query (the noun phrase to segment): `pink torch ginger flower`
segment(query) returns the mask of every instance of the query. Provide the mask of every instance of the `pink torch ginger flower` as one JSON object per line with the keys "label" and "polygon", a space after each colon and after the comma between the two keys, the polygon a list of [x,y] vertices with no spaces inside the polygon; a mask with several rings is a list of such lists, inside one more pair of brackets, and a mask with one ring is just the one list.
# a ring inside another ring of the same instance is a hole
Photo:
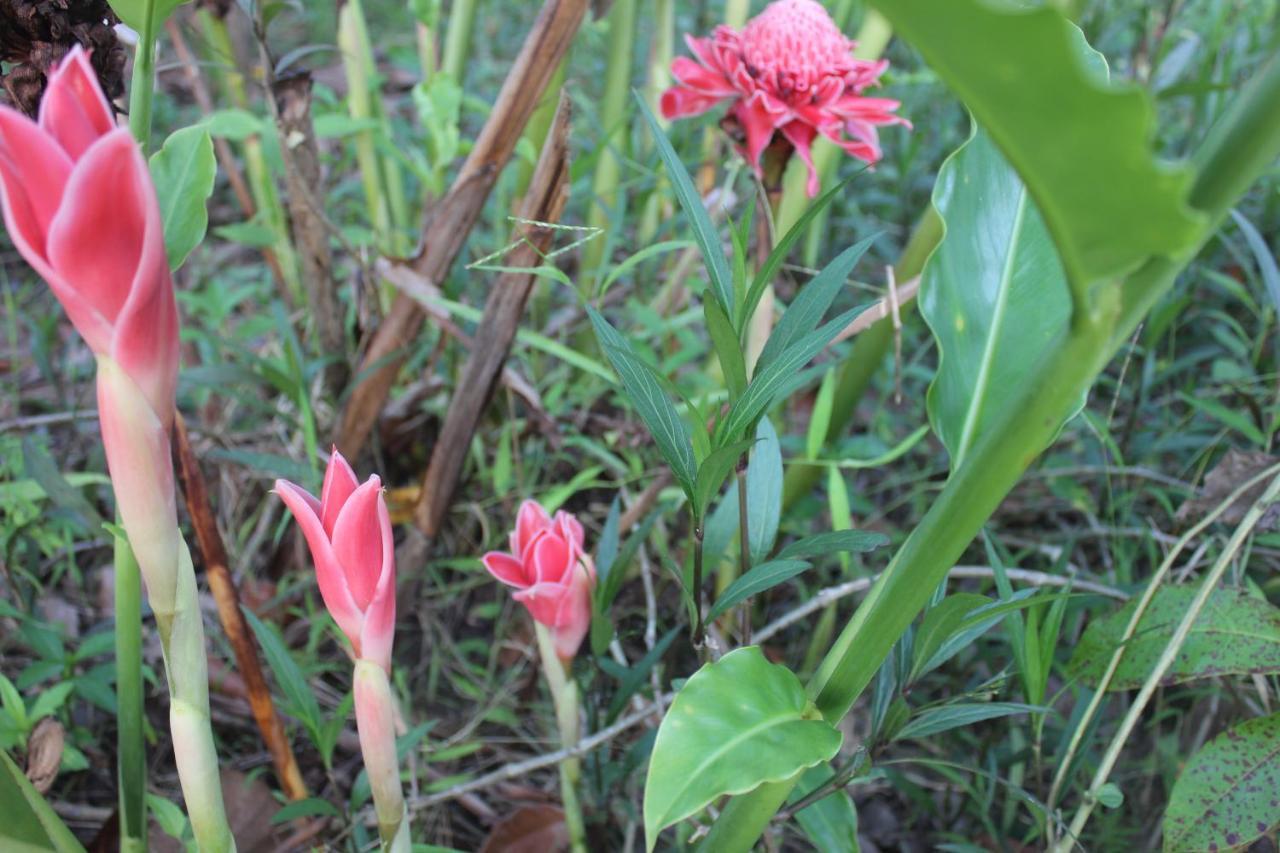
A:
{"label": "pink torch ginger flower", "polygon": [[360,485],[350,465],[335,448],[328,463],[320,500],[293,483],[277,479],[274,491],[281,497],[301,527],[315,563],[319,589],[326,607],[351,644],[357,658],[378,664],[385,671],[389,671],[396,610],[394,546],[390,518],[380,481],[376,474]]}
{"label": "pink torch ginger flower", "polygon": [[169,440],[179,359],[178,316],[166,255],[160,211],[148,167],[127,128],[117,128],[85,51],[77,46],[52,73],[35,123],[17,111],[0,106],[0,205],[10,239],[28,262],[47,282],[98,360],[98,396],[102,435],[119,508],[154,605],[159,610],[174,599],[180,538],[177,526]]}
{"label": "pink torch ginger flower", "polygon": [[820,183],[811,156],[811,146],[819,132],[850,154],[872,165],[881,157],[876,125],[910,124],[894,113],[900,102],[891,99],[863,97],[864,90],[875,85],[888,64],[887,60],[872,62],[853,58],[854,43],[841,33],[823,6],[815,0],[775,0],[740,31],[721,25],[707,38],[685,37],[696,60],[681,56],[672,63],[672,73],[680,83],[663,93],[660,107],[668,120],[702,114],[724,99],[732,102],[728,113],[745,134],[744,157],[761,175],[761,156],[779,131],[808,167],[807,194],[816,196]]}
{"label": "pink torch ginger flower", "polygon": [[581,524],[570,514],[559,510],[553,518],[535,501],[525,501],[520,508],[515,529],[510,536],[511,553],[489,552],[481,559],[493,577],[517,590],[513,597],[524,605],[535,620],[551,629],[558,656],[563,660],[572,660],[590,627],[593,589],[597,579],[593,561],[584,551],[584,532]]}

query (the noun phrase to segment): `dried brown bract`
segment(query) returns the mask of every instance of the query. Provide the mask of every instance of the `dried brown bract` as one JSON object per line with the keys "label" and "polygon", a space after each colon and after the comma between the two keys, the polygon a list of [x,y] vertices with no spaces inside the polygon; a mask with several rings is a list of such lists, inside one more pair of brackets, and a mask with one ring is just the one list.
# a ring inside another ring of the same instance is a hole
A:
{"label": "dried brown bract", "polygon": [[11,104],[34,118],[44,90],[49,70],[78,43],[90,51],[92,64],[108,97],[114,101],[124,93],[124,71],[126,55],[113,28],[118,20],[106,0],[0,0],[0,61],[10,65],[8,72],[0,71],[0,80]]}

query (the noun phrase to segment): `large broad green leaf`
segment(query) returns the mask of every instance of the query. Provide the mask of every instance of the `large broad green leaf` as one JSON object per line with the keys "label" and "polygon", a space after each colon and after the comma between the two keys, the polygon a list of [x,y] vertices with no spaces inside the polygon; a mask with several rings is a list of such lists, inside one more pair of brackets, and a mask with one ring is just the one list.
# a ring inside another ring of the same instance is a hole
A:
{"label": "large broad green leaf", "polygon": [[837,754],[842,738],[840,732],[823,720],[798,679],[788,668],[768,662],[757,646],[735,649],[716,663],[705,665],[687,681],[671,705],[658,730],[650,760],[644,798],[644,815],[647,849],[653,850],[661,829],[694,814],[721,795],[745,793],[766,782],[782,781]]}
{"label": "large broad green leaf", "polygon": [[1134,85],[1108,83],[1080,30],[1049,4],[1034,9],[983,0],[872,0],[900,34],[919,50],[931,68],[956,92],[996,142],[1025,181],[1058,245],[1065,269],[1078,295],[1085,298],[1091,285],[1131,270],[1149,256],[1178,254],[1197,239],[1202,218],[1186,204],[1191,171],[1162,164],[1153,155],[1151,141],[1155,115],[1150,96]]}
{"label": "large broad green leaf", "polygon": [[694,495],[697,466],[689,433],[675,408],[648,366],[637,356],[624,338],[594,309],[588,308],[588,312],[603,350],[619,376],[624,390],[651,434],[681,487],[692,500]]}
{"label": "large broad green leaf", "polygon": [[1165,853],[1189,853],[1208,850],[1225,851],[1245,849],[1262,836],[1280,829],[1280,713],[1247,721],[1217,736],[1195,755],[1183,770],[1174,786],[1165,815],[1163,832]]}
{"label": "large broad green leaf", "polygon": [[143,31],[148,10],[150,9],[156,31],[177,7],[183,4],[187,0],[109,0],[109,4],[119,17],[121,21],[139,33]]}
{"label": "large broad green leaf", "polygon": [[56,851],[60,853],[83,853],[84,848],[35,788],[30,783],[23,772],[4,751],[0,751],[0,816],[0,848],[11,853],[25,853],[37,851]]}
{"label": "large broad green leaf", "polygon": [[950,452],[953,469],[959,466],[978,435],[998,419],[1002,411],[1019,399],[1037,373],[1029,368],[1069,330],[1072,303],[1065,275],[1043,221],[1024,185],[983,130],[976,128],[969,141],[948,158],[940,170],[932,201],[945,225],[945,237],[925,266],[919,297],[920,312],[932,330],[940,349],[939,368],[928,393],[928,413],[934,428]]}
{"label": "large broad green leaf", "polygon": [[[1280,610],[1265,602],[1228,588],[1214,590],[1161,684],[1169,685],[1212,676],[1280,673]],[[1150,674],[1197,591],[1190,586],[1164,587],[1157,592],[1131,638],[1108,689],[1115,690],[1138,688]],[[1068,672],[1091,686],[1097,685],[1121,639],[1135,607],[1136,601],[1090,624],[1081,639],[1068,666]]]}
{"label": "large broad green leaf", "polygon": [[168,137],[162,148],[151,157],[150,168],[159,201],[165,237],[166,251],[171,271],[180,268],[192,250],[203,240],[208,227],[207,201],[213,191],[217,167],[211,136],[206,126],[194,126],[178,130]]}

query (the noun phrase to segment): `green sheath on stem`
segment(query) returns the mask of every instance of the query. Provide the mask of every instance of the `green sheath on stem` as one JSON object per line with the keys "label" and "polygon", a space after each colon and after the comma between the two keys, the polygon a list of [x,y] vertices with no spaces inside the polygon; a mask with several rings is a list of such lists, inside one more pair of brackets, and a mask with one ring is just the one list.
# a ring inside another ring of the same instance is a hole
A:
{"label": "green sheath on stem", "polygon": [[408,818],[402,790],[395,736],[394,701],[386,671],[379,664],[366,660],[356,660],[354,672],[355,709],[361,749],[376,813],[383,850],[399,853],[407,853],[411,848]]}
{"label": "green sheath on stem", "polygon": [[[577,745],[580,737],[580,714],[577,684],[568,677],[565,665],[558,657],[549,629],[541,623],[535,622],[535,631],[544,672],[553,700],[562,747],[571,748]],[[586,853],[585,827],[577,794],[577,785],[580,775],[580,762],[578,758],[568,758],[559,763],[563,807],[573,853]]]}

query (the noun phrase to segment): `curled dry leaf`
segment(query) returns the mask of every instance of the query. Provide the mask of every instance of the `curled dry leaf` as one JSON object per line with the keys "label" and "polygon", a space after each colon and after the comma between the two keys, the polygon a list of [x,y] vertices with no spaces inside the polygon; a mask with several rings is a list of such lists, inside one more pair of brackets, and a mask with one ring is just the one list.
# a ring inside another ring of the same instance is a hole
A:
{"label": "curled dry leaf", "polygon": [[35,727],[28,738],[26,776],[40,794],[46,794],[56,778],[60,765],[65,739],[65,729],[54,717],[44,717]]}
{"label": "curled dry leaf", "polygon": [[[1192,524],[1212,511],[1245,482],[1280,462],[1279,458],[1257,451],[1242,451],[1232,447],[1207,475],[1198,495],[1186,501],[1177,512],[1175,518],[1183,527]],[[1218,520],[1222,523],[1230,525],[1238,524],[1269,483],[1264,479],[1247,491],[1230,506]],[[1280,505],[1273,505],[1264,514],[1258,525],[1259,530],[1275,529],[1280,521]]]}

